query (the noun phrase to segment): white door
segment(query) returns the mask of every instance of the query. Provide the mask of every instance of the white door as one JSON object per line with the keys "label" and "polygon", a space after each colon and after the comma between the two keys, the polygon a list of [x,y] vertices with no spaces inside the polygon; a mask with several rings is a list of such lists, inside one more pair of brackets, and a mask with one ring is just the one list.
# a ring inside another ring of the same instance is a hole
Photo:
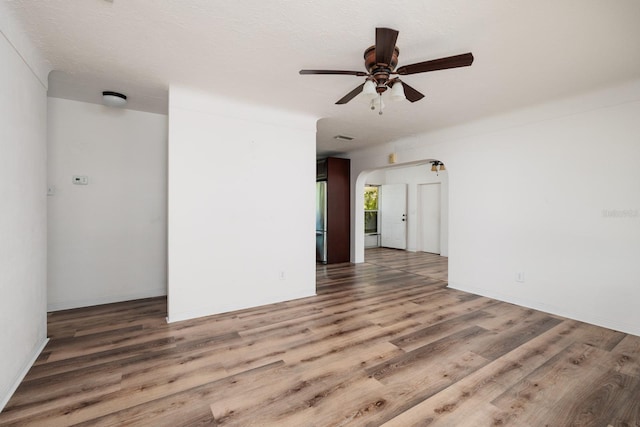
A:
{"label": "white door", "polygon": [[441,186],[439,182],[432,184],[425,184],[419,185],[419,205],[418,220],[420,232],[419,233],[421,245],[420,250],[426,252],[440,254],[441,207]]}
{"label": "white door", "polygon": [[379,205],[381,246],[391,248],[402,249],[406,249],[406,208],[407,188],[406,184],[394,184],[380,186]]}

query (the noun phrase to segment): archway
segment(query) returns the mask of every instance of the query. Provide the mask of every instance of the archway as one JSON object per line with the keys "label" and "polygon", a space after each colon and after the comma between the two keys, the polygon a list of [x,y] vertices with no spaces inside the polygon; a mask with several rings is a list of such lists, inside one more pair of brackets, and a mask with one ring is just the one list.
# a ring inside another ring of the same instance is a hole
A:
{"label": "archway", "polygon": [[[441,204],[440,213],[439,253],[443,256],[448,256],[448,171],[438,169],[432,172],[432,162],[441,162],[436,159],[426,159],[424,160],[362,171],[355,180],[353,214],[353,241],[352,262],[360,263],[365,261],[365,210],[364,197],[366,185],[379,185],[403,183],[407,185],[407,241],[406,250],[411,252],[422,251],[425,246],[421,240],[420,229],[424,224],[424,217],[421,205],[425,201],[420,199],[420,186],[432,184],[438,184]],[[384,216],[384,211],[379,213]]]}

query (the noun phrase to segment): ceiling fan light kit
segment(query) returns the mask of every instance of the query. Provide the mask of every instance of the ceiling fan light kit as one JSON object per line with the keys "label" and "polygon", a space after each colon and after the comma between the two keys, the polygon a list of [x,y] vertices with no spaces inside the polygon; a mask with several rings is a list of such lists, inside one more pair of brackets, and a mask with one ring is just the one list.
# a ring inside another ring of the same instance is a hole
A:
{"label": "ceiling fan light kit", "polygon": [[368,79],[364,84],[362,93],[366,98],[371,100],[377,97],[378,95],[377,91],[376,90],[376,85],[372,79]]}
{"label": "ceiling fan light kit", "polygon": [[434,161],[430,163],[432,164],[431,169],[432,172],[436,172],[436,175],[438,175],[438,172],[444,171],[446,170],[445,166],[442,162],[438,161]]}
{"label": "ceiling fan light kit", "polygon": [[469,66],[473,63],[474,58],[471,52],[467,53],[403,66],[396,69],[398,62],[399,48],[395,45],[399,32],[389,28],[376,28],[376,44],[366,49],[364,53],[365,68],[368,72],[356,71],[332,70],[300,70],[300,75],[316,74],[351,75],[359,77],[366,77],[366,81],[360,85],[336,102],[337,105],[345,104],[361,93],[366,99],[370,100],[372,109],[379,108],[379,114],[382,114],[383,103],[381,95],[389,89],[391,100],[399,100],[406,99],[413,103],[423,98],[423,94],[400,80],[399,76]]}
{"label": "ceiling fan light kit", "polygon": [[391,100],[396,101],[400,101],[406,99],[406,96],[404,90],[403,84],[399,81],[392,86],[390,93]]}

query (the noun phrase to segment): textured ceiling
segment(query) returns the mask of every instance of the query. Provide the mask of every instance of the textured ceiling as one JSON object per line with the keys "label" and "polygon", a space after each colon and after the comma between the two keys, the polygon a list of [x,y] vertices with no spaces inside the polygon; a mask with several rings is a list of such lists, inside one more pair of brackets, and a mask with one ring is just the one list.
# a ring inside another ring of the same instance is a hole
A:
{"label": "textured ceiling", "polygon": [[[118,90],[129,95],[129,108],[166,113],[168,85],[179,84],[242,100],[319,116],[317,141],[319,154],[343,152],[549,100],[640,77],[640,0],[563,0],[409,0],[389,1],[365,0],[236,0],[1,0],[23,25],[54,70],[50,76],[50,96],[99,103],[101,90]],[[362,51],[373,44],[377,25],[399,30],[400,65],[472,51],[476,60],[471,67],[406,76],[404,80],[427,96],[416,103],[389,101],[381,117],[358,97],[345,106],[333,103],[364,80],[350,76],[299,76],[300,68],[364,70]],[[339,133],[357,138],[351,142],[339,142],[332,138]]]}

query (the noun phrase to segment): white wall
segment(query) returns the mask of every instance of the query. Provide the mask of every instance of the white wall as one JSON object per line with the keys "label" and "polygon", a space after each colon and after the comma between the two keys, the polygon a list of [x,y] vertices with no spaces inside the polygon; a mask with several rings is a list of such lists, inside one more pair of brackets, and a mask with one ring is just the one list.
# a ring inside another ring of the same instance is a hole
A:
{"label": "white wall", "polygon": [[240,104],[182,88],[171,87],[169,106],[169,322],[315,295],[315,245],[314,241],[315,211],[315,117],[308,117]]}
{"label": "white wall", "polygon": [[8,23],[9,16],[0,4],[0,121],[0,268],[0,411],[4,407],[46,342],[46,85],[46,65],[41,62],[27,40],[22,38],[18,28]]}
{"label": "white wall", "polygon": [[[166,284],[167,116],[55,98],[48,98],[48,182],[56,191],[48,197],[48,310],[57,310],[162,295],[166,295]],[[88,175],[89,185],[72,185],[72,175]]]}
{"label": "white wall", "polygon": [[386,169],[378,169],[380,170],[371,171],[366,177],[366,184],[369,185],[381,185],[386,184]]}
{"label": "white wall", "polygon": [[[607,89],[395,142],[386,146],[351,154],[353,175],[384,165],[389,152],[397,152],[399,163],[431,158],[441,159],[446,165],[449,173],[449,284],[453,287],[640,335],[640,262],[640,122],[640,80]],[[352,255],[355,261],[362,262],[363,240],[355,235]],[[364,179],[355,178],[353,182],[356,196]],[[517,272],[524,272],[524,284],[515,281]],[[362,228],[360,216],[354,215],[355,229]]]}

